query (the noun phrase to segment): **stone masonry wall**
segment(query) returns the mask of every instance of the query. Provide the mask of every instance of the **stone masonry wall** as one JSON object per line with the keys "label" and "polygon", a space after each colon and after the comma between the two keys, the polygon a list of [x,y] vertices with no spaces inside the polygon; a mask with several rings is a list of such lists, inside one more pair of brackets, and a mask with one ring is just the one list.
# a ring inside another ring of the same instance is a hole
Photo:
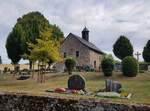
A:
{"label": "stone masonry wall", "polygon": [[150,111],[150,105],[145,105],[137,104],[129,105],[112,103],[104,102],[100,101],[98,102],[90,100],[73,99],[65,98],[52,97],[46,96],[48,97],[42,96],[33,96],[25,94],[21,94],[5,93],[0,93],[0,111]]}
{"label": "stone masonry wall", "polygon": [[102,59],[102,55],[94,51],[90,50],[90,63],[94,69],[94,61],[96,61],[96,70],[99,70]]}
{"label": "stone masonry wall", "polygon": [[[79,42],[80,41],[72,37],[68,37],[64,42],[61,47],[61,53],[63,56],[65,51],[68,57],[68,55],[71,56],[75,57],[77,61],[77,65],[79,66],[86,65],[90,65],[90,62],[89,49],[85,46]],[[79,51],[79,56],[77,59],[76,56],[76,51]]]}

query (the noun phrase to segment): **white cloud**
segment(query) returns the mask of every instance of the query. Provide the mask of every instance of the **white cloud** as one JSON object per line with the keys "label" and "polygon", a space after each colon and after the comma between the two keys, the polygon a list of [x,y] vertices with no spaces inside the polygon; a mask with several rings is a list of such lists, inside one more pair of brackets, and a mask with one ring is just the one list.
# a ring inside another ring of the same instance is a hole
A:
{"label": "white cloud", "polygon": [[75,34],[81,35],[81,31],[85,24],[85,20],[90,32],[90,40],[96,44],[102,50],[108,52],[112,52],[112,48],[113,44],[120,35],[126,35],[131,41],[135,47],[135,51],[139,50],[141,52],[148,39],[150,39],[150,11],[149,13],[150,7],[150,1],[146,0],[112,0],[114,1],[106,0],[73,0],[75,1],[67,0],[2,0],[0,6],[0,39],[0,49],[4,53],[0,54],[4,60],[4,62],[8,62],[7,55],[5,50],[5,42],[8,34],[13,26],[16,22],[17,18],[28,12],[33,11],[40,11],[48,19],[50,23],[57,24],[63,30],[66,36],[70,32],[77,33]]}

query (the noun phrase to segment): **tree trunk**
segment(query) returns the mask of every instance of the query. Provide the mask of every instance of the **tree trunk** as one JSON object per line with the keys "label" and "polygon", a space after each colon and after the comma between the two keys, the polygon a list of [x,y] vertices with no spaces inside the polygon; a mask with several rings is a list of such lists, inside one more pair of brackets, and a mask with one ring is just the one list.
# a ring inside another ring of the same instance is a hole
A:
{"label": "tree trunk", "polygon": [[33,62],[32,69],[32,80],[34,77],[34,64]]}
{"label": "tree trunk", "polygon": [[31,72],[32,68],[32,61],[29,61],[29,69]]}
{"label": "tree trunk", "polygon": [[13,77],[15,77],[16,73],[15,68],[16,70],[16,64],[12,64],[14,65]]}
{"label": "tree trunk", "polygon": [[40,82],[40,72],[39,65],[39,61],[38,63],[38,73],[37,78],[37,82]]}

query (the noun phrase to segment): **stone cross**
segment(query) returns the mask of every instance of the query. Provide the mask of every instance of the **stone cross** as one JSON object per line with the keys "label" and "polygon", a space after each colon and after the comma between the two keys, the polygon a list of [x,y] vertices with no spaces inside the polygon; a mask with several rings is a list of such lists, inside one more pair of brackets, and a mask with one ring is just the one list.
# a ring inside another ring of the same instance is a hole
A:
{"label": "stone cross", "polygon": [[139,61],[139,56],[142,54],[138,52],[134,54],[137,56],[137,61]]}

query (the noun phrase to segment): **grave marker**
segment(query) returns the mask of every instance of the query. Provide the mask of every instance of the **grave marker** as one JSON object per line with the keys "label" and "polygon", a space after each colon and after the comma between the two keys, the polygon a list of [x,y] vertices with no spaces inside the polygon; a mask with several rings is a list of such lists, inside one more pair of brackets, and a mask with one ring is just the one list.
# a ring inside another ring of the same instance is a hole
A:
{"label": "grave marker", "polygon": [[119,92],[120,88],[121,88],[121,84],[117,81],[115,81],[107,79],[105,82],[106,84],[106,92]]}
{"label": "grave marker", "polygon": [[150,65],[148,65],[148,70],[150,73]]}
{"label": "grave marker", "polygon": [[85,81],[84,77],[83,77],[79,75],[73,75],[69,78],[68,83],[68,88],[71,90],[85,90]]}

